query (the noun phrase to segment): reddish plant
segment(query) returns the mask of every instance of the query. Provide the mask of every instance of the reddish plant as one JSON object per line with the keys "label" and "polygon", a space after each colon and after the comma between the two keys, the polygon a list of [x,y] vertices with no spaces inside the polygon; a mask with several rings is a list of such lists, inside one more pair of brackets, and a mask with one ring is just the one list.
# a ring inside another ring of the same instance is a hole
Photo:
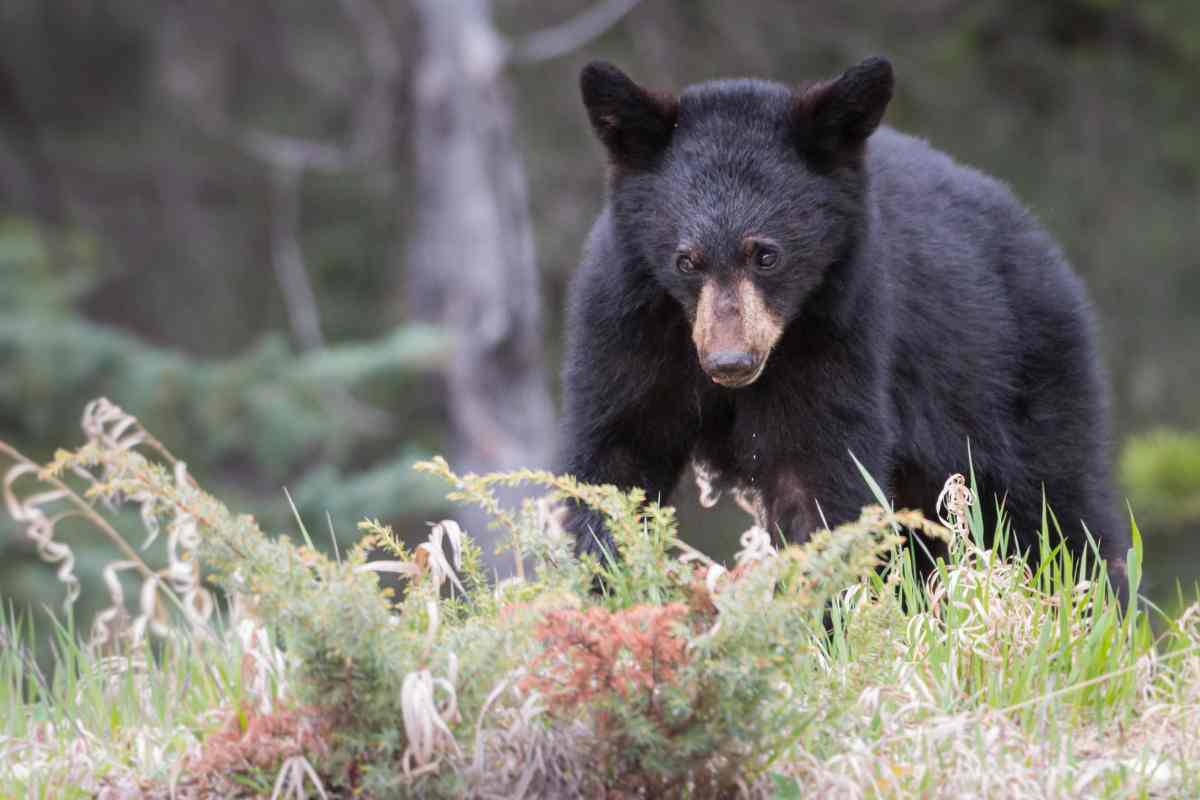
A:
{"label": "reddish plant", "polygon": [[696,737],[698,726],[703,729],[719,698],[687,669],[689,661],[687,622],[707,627],[712,615],[711,596],[701,578],[691,584],[690,605],[676,602],[662,607],[642,605],[614,612],[600,608],[555,610],[546,614],[534,632],[544,649],[533,661],[521,687],[542,693],[550,716],[590,718],[595,736],[594,756],[602,774],[608,775],[607,797],[676,797],[694,790],[695,796],[724,796],[733,787],[732,762],[719,752],[723,742],[703,744]]}
{"label": "reddish plant", "polygon": [[231,777],[238,774],[261,773],[274,778],[283,762],[295,756],[303,756],[313,760],[327,754],[329,750],[327,742],[332,726],[327,716],[315,708],[276,710],[269,714],[231,712],[222,728],[205,739],[200,755],[190,760],[185,771],[187,789],[199,791],[202,797],[206,791],[218,792],[228,788]]}
{"label": "reddish plant", "polygon": [[652,698],[655,689],[674,680],[679,669],[686,661],[686,638],[678,633],[678,626],[688,613],[687,607],[679,602],[663,606],[642,605],[614,612],[597,607],[586,610],[564,609],[548,612],[534,633],[543,646],[543,652],[533,662],[522,688],[537,690],[545,696],[551,713],[563,712],[597,699],[630,699],[636,692]]}

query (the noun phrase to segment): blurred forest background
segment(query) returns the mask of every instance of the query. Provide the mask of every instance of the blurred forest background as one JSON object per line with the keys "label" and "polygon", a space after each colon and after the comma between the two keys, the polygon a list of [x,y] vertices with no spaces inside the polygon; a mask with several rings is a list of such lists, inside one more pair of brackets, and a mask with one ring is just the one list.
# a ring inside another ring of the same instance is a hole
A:
{"label": "blurred forest background", "polygon": [[[413,460],[440,451],[463,470],[548,465],[553,446],[564,289],[603,193],[604,161],[578,100],[577,70],[593,57],[614,60],[645,85],[670,89],[714,77],[756,75],[789,82],[829,75],[872,53],[893,59],[899,84],[887,121],[1011,183],[1061,242],[1094,293],[1113,380],[1121,481],[1145,532],[1152,595],[1162,600],[1200,576],[1200,313],[1200,4],[1190,0],[914,0],[903,4],[856,0],[560,0],[329,0],[320,3],[218,0],[1,0],[0,5],[0,437],[39,459],[81,439],[77,423],[86,400],[103,394],[140,417],[214,493],[278,531],[296,531],[284,486],[315,539],[351,541],[360,517],[381,517],[412,537],[447,510],[440,488],[410,472]],[[0,598],[21,608],[59,607],[64,590],[10,520],[0,520]],[[745,522],[731,513],[699,515],[686,479],[680,497],[691,538],[716,556],[730,553]],[[76,550],[85,614],[105,600],[99,571],[113,554],[83,526],[58,534]]]}

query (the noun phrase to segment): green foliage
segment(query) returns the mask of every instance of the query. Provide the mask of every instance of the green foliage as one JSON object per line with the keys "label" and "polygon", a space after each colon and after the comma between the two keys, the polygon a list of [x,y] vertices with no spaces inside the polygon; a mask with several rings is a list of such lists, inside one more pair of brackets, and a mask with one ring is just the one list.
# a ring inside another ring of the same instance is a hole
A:
{"label": "green foliage", "polygon": [[443,363],[449,352],[449,344],[445,335],[435,327],[415,323],[398,328],[380,341],[361,343],[351,343],[310,353],[297,360],[293,368],[294,379],[308,384],[341,385],[356,385],[368,380],[395,375],[406,376],[418,371],[431,369]]}
{"label": "green foliage", "polygon": [[[620,780],[630,787],[661,790],[689,782],[727,790],[737,781],[755,780],[807,718],[779,690],[810,670],[811,664],[790,657],[794,637],[820,631],[820,612],[832,590],[876,568],[882,555],[896,546],[893,515],[874,509],[855,525],[820,534],[805,548],[791,548],[758,564],[748,561],[735,579],[714,565],[711,591],[692,562],[680,560],[673,512],[633,494],[536,471],[459,478],[440,458],[419,466],[454,483],[453,497],[483,506],[507,532],[514,557],[532,564],[532,576],[494,590],[482,576],[478,549],[449,522],[438,526],[430,542],[410,553],[384,526],[365,525],[366,539],[342,561],[264,534],[251,517],[234,514],[188,479],[180,479],[179,466],[165,451],[147,453],[99,434],[74,453],[61,452],[42,475],[48,481],[80,469],[97,476],[86,494],[116,502],[128,497],[165,527],[186,519],[200,525],[197,556],[248,613],[279,635],[293,664],[294,699],[304,706],[319,706],[338,722],[338,737],[326,767],[336,775],[370,753],[372,763],[358,768],[364,784],[385,792],[405,785],[422,792],[449,792],[471,777],[464,760],[448,771],[416,777],[444,757],[453,765],[466,747],[450,730],[471,731],[481,722],[485,707],[495,716],[514,713],[527,703],[519,679],[539,641],[550,647],[553,639],[534,635],[549,613],[590,608],[604,615],[646,606],[689,608],[688,629],[704,635],[677,639],[678,679],[653,688],[651,703],[597,702],[595,709],[575,708],[558,723],[579,730],[572,747],[591,739],[611,753],[586,780]],[[575,560],[569,540],[543,506],[529,501],[519,513],[499,506],[491,488],[529,482],[604,512],[614,530],[622,558],[606,565]],[[396,571],[408,580],[397,607],[378,588],[374,571]],[[372,564],[366,559],[370,548],[381,548],[396,560]],[[618,589],[599,597],[590,590],[597,576]],[[760,604],[775,594],[779,613],[763,616]],[[450,539],[452,568],[441,545],[442,536]],[[415,769],[397,778],[395,763]],[[434,699],[439,690],[448,693],[445,706]],[[421,713],[433,716],[424,723],[410,721]],[[723,574],[728,589],[716,591]],[[513,691],[495,696],[508,683]]]}
{"label": "green foliage", "polygon": [[[821,794],[836,790],[889,795],[994,795],[993,787],[1116,796],[1197,788],[1200,745],[1189,710],[1200,687],[1200,605],[1185,611],[1156,643],[1137,604],[1122,612],[1095,559],[1074,559],[1044,531],[1038,569],[1001,553],[1007,531],[977,531],[971,493],[960,479],[946,504],[953,535],[915,513],[868,507],[857,521],[776,551],[764,530],[748,530],[736,565],[727,570],[681,542],[673,512],[634,493],[532,470],[490,475],[456,475],[440,457],[417,467],[450,482],[453,499],[482,507],[502,531],[521,575],[493,586],[483,573],[480,550],[453,522],[443,521],[414,549],[378,522],[363,522],[358,546],[333,558],[264,531],[202,490],[157,440],[110,410],[80,450],[60,453],[40,474],[56,488],[67,475],[85,476],[83,492],[94,501],[132,504],[144,525],[172,532],[194,529],[194,557],[233,600],[228,622],[193,612],[199,587],[175,577],[143,585],[138,612],[103,643],[83,646],[69,629],[60,632],[54,685],[24,656],[25,627],[10,619],[0,629],[9,646],[0,655],[0,709],[7,709],[0,750],[35,747],[31,770],[0,766],[0,791],[49,793],[68,782],[96,791],[175,776],[184,793],[255,794],[280,783],[318,782],[328,792],[370,797],[595,796],[707,797],[741,790],[754,797]],[[613,532],[620,557],[604,563],[576,558],[555,509],[567,499],[601,511]],[[947,555],[925,587],[918,587],[898,529],[949,539]],[[520,484],[542,487],[548,496],[513,510],[498,503],[495,488]],[[1127,558],[1133,592],[1140,577],[1141,538]],[[163,636],[158,668],[146,653],[146,634]],[[399,577],[401,592],[379,585],[382,574]],[[147,593],[168,595],[173,602],[146,604]],[[187,698],[182,709],[171,708],[172,692]],[[156,749],[135,748],[138,740],[164,743]],[[83,748],[87,769],[69,757]]]}
{"label": "green foliage", "polygon": [[[64,270],[53,266],[46,238],[30,224],[9,220],[0,223],[0,364],[0,428],[19,445],[68,440],[71,421],[78,418],[78,398],[100,393],[113,397],[170,441],[189,443],[189,470],[251,509],[269,526],[285,526],[292,516],[279,489],[287,484],[305,518],[335,521],[335,529],[351,534],[354,520],[365,513],[385,518],[426,513],[444,503],[436,486],[412,472],[411,465],[439,443],[435,435],[397,445],[389,416],[375,412],[374,424],[354,424],[352,420],[370,420],[365,399],[386,399],[410,387],[446,356],[449,343],[428,325],[405,325],[376,340],[336,346],[296,355],[281,335],[268,335],[240,354],[226,359],[200,359],[146,342],[133,335],[82,319],[70,308],[97,280],[87,239],[63,235],[57,244],[73,266]],[[7,523],[0,523],[0,597],[26,610],[55,604],[46,591],[46,575]],[[74,542],[81,576],[88,587],[100,587],[104,566],[115,556],[109,543],[87,536],[84,527],[66,524],[67,538]],[[77,611],[86,627],[102,599],[99,592],[87,591]]]}
{"label": "green foliage", "polygon": [[[91,391],[111,392],[171,441],[190,442],[189,468],[201,477],[213,476],[215,483],[270,526],[285,526],[291,517],[279,486],[290,485],[301,514],[324,525],[327,517],[343,535],[353,534],[353,522],[364,513],[386,518],[407,514],[425,514],[444,503],[435,485],[412,472],[411,465],[429,452],[421,442],[373,455],[377,433],[337,421],[350,394],[330,395],[324,382],[331,372],[364,379],[410,381],[428,364],[435,338],[428,331],[403,329],[377,343],[354,345],[344,361],[340,349],[297,357],[280,337],[267,337],[258,346],[231,360],[204,362],[147,344],[115,330],[55,314],[10,313],[0,316],[0,363],[6,364],[7,379],[0,381],[0,419],[20,420],[15,434],[22,442],[63,439],[62,422],[78,418],[73,398]],[[10,526],[0,522],[0,596],[27,610],[52,604],[44,593],[46,577]],[[68,537],[77,544],[81,575],[89,576],[88,586],[99,586],[100,573],[114,554],[110,546],[81,531]],[[89,591],[79,609],[82,624],[87,626],[103,598]]]}
{"label": "green foliage", "polygon": [[[814,714],[795,700],[789,687],[802,685],[813,677],[824,606],[835,592],[870,575],[899,543],[893,525],[929,527],[919,516],[866,509],[859,521],[816,534],[806,546],[763,552],[763,561],[745,560],[734,574],[708,562],[678,539],[673,509],[646,502],[641,491],[623,492],[612,486],[585,486],[567,477],[531,471],[482,476],[456,476],[440,458],[419,467],[443,476],[455,487],[450,497],[482,506],[508,531],[516,554],[524,555],[523,541],[543,539],[496,504],[491,487],[531,482],[553,490],[554,500],[571,499],[603,512],[621,557],[601,563],[589,558],[580,565],[559,547],[553,574],[542,561],[536,581],[566,582],[574,591],[568,610],[548,615],[536,631],[543,651],[524,681],[547,692],[550,712],[558,721],[582,722],[596,740],[591,746],[600,780],[622,791],[657,796],[693,792],[703,796],[754,783],[804,730]],[[568,678],[558,674],[563,660],[585,659]],[[621,666],[630,660],[645,667],[622,677]],[[664,617],[646,619],[647,609],[678,612]],[[641,676],[643,691],[633,692],[624,683]],[[596,578],[604,589],[598,597],[587,590]]]}
{"label": "green foliage", "polygon": [[1119,468],[1121,484],[1135,507],[1142,509],[1155,520],[1168,523],[1193,523],[1200,520],[1200,434],[1166,430],[1159,430],[1129,438],[1123,447]]}
{"label": "green foliage", "polygon": [[8,366],[8,379],[0,383],[0,413],[23,421],[22,439],[50,434],[64,420],[76,416],[63,407],[84,390],[112,391],[112,396],[131,400],[127,405],[171,439],[194,439],[199,446],[193,456],[201,470],[223,460],[243,458],[267,471],[267,477],[276,482],[296,470],[313,451],[338,451],[362,433],[330,424],[331,404],[324,390],[330,375],[360,379],[392,376],[410,380],[428,367],[437,350],[434,336],[424,328],[404,329],[373,344],[362,344],[296,357],[281,337],[271,335],[243,355],[225,361],[199,362],[177,353],[152,346],[119,331],[70,318],[16,313],[0,318],[0,356]]}
{"label": "green foliage", "polygon": [[89,267],[94,262],[93,247],[89,240],[78,234],[65,236],[60,244],[75,267],[68,271],[52,269],[46,238],[28,221],[10,218],[0,218],[0,274],[5,277],[0,283],[0,312],[7,314],[19,310],[63,311],[94,285],[95,277]]}

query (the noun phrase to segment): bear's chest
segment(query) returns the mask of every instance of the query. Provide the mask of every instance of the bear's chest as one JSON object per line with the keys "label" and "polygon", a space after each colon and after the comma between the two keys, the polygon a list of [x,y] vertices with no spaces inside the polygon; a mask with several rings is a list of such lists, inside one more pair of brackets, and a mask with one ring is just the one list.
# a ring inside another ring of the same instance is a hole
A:
{"label": "bear's chest", "polygon": [[766,438],[745,414],[737,418],[730,417],[723,420],[723,424],[707,426],[694,448],[691,468],[699,491],[699,499],[702,506],[711,507],[723,496],[731,498],[755,519],[755,523],[761,527],[767,525],[768,490],[771,480],[770,452]]}
{"label": "bear's chest", "polygon": [[720,482],[730,489],[735,485],[745,489],[757,490],[770,470],[779,451],[778,444],[777,427],[758,405],[744,401],[736,403],[727,401],[712,404],[704,418],[694,452],[694,459],[720,475]]}

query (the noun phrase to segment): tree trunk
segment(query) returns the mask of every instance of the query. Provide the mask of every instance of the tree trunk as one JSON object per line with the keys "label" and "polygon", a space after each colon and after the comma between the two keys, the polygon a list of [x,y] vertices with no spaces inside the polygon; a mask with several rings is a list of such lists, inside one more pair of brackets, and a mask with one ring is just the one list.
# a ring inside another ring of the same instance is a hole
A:
{"label": "tree trunk", "polygon": [[[538,279],[522,162],[513,142],[511,110],[504,70],[507,46],[492,27],[488,0],[416,0],[415,9],[420,21],[420,55],[414,78],[413,125],[417,212],[408,253],[406,300],[410,318],[440,322],[456,339],[455,353],[446,371],[452,464],[458,471],[480,472],[547,465],[552,451],[554,417],[545,379]],[[494,544],[483,516],[457,513],[482,546],[489,565],[502,575],[513,572],[514,559],[493,557]],[[514,503],[521,495],[516,494],[503,499]]]}

